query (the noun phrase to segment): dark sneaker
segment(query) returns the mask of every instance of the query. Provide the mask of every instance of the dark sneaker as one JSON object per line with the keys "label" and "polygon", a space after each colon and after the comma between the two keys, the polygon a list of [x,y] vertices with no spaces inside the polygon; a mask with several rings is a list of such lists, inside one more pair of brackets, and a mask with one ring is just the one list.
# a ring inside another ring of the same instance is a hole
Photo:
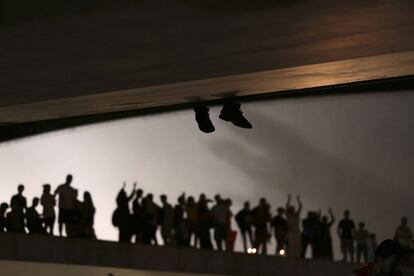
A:
{"label": "dark sneaker", "polygon": [[243,116],[243,112],[241,110],[241,106],[240,104],[230,103],[226,103],[223,107],[219,116],[220,119],[231,122],[235,125],[239,127],[248,129],[252,129],[252,126],[250,122]]}
{"label": "dark sneaker", "polygon": [[194,107],[196,121],[197,121],[199,129],[203,132],[206,133],[210,133],[215,131],[215,128],[210,119],[209,114],[209,109],[208,107],[203,105],[199,105],[199,106]]}

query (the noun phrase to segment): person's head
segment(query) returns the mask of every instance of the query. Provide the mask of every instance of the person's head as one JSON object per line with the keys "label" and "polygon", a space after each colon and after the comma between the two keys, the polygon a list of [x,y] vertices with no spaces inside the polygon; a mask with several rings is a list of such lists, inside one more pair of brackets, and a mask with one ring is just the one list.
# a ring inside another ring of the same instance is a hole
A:
{"label": "person's head", "polygon": [[359,225],[359,229],[362,230],[365,228],[365,223],[363,222],[361,222],[357,225]]}
{"label": "person's head", "polygon": [[349,219],[350,215],[350,211],[349,210],[345,210],[344,213],[344,218]]}
{"label": "person's head", "polygon": [[283,215],[285,211],[284,208],[280,207],[278,209],[277,207],[277,211],[276,209],[278,215],[280,216],[284,216]]}
{"label": "person's head", "polygon": [[6,203],[4,202],[0,204],[0,212],[1,214],[5,214],[5,213],[9,207],[10,206]]}
{"label": "person's head", "polygon": [[179,196],[178,199],[178,203],[181,205],[185,205],[186,201],[185,196],[185,194],[183,194]]}
{"label": "person's head", "polygon": [[203,193],[201,193],[199,197],[199,202],[205,202],[206,200],[206,195]]}
{"label": "person's head", "polygon": [[244,204],[244,208],[245,210],[249,210],[250,208],[250,202],[249,201],[245,201]]}
{"label": "person's head", "polygon": [[402,217],[401,220],[401,224],[402,226],[406,226],[408,222],[408,219],[406,217]]}
{"label": "person's head", "polygon": [[142,189],[138,189],[136,192],[136,196],[137,198],[141,198],[143,195],[143,190]]}
{"label": "person's head", "polygon": [[167,196],[164,194],[163,193],[160,197],[161,202],[164,204],[168,203],[167,202]]}
{"label": "person's head", "polygon": [[404,250],[398,242],[394,240],[389,239],[383,241],[377,248],[375,252],[375,265],[378,272],[383,273],[380,275],[393,275],[396,273],[401,262],[401,260],[404,254]]}
{"label": "person's head", "polygon": [[259,205],[263,207],[267,205],[267,202],[265,198],[260,198],[259,203]]}
{"label": "person's head", "polygon": [[187,200],[187,204],[190,205],[191,205],[195,204],[195,200],[193,196],[189,196]]}
{"label": "person's head", "polygon": [[322,223],[326,224],[327,222],[328,224],[328,217],[327,216],[323,216],[322,219]]}
{"label": "person's head", "polygon": [[117,205],[120,206],[125,206],[123,205],[128,204],[128,197],[124,189],[121,189],[118,194],[116,200]]}
{"label": "person's head", "polygon": [[221,198],[220,194],[216,194],[214,198],[216,202],[216,203],[220,203],[221,202]]}
{"label": "person's head", "polygon": [[38,197],[34,197],[32,201],[32,207],[36,208],[38,206],[39,202],[39,198]]}
{"label": "person's head", "polygon": [[66,177],[66,184],[69,185],[71,184],[73,180],[73,176],[70,174],[69,173]]}
{"label": "person's head", "polygon": [[154,194],[150,193],[149,194],[148,193],[146,197],[149,202],[152,202],[153,200],[153,195]]}
{"label": "person's head", "polygon": [[286,213],[289,214],[294,214],[295,212],[295,208],[292,206],[288,206],[287,210],[286,208]]}
{"label": "person's head", "polygon": [[313,218],[314,216],[314,212],[310,211],[308,211],[307,216],[307,218]]}
{"label": "person's head", "polygon": [[20,184],[19,183],[18,187],[17,191],[18,189],[18,194],[22,194],[24,190],[25,186],[24,188],[24,185]]}
{"label": "person's head", "polygon": [[92,197],[91,196],[90,192],[86,191],[85,191],[83,195],[83,199],[85,203],[92,205],[93,205]]}
{"label": "person's head", "polygon": [[43,193],[46,194],[50,194],[51,189],[51,185],[49,184],[44,184],[43,187]]}

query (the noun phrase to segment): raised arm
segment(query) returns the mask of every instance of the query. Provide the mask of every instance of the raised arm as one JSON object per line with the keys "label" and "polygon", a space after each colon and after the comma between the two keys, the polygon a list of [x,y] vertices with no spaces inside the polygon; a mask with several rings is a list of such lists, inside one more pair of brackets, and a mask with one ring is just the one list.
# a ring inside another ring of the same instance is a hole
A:
{"label": "raised arm", "polygon": [[53,195],[53,196],[55,199],[59,191],[60,185],[55,189],[55,191]]}
{"label": "raised arm", "polygon": [[[129,197],[128,196],[128,201],[129,201],[134,197],[136,190],[137,182],[134,182],[133,187],[133,188]],[[125,184],[126,184],[124,181],[124,186],[125,188]]]}
{"label": "raised arm", "polygon": [[300,199],[300,197],[298,194],[297,198],[298,208],[296,214],[299,215],[300,215],[300,214],[302,210],[302,203]]}
{"label": "raised arm", "polygon": [[335,222],[335,218],[331,208],[330,209],[329,207],[328,212],[330,216],[330,221],[328,222],[329,226],[332,226]]}
{"label": "raised arm", "polygon": [[291,196],[292,195],[288,194],[288,199],[286,203],[286,211],[291,205]]}

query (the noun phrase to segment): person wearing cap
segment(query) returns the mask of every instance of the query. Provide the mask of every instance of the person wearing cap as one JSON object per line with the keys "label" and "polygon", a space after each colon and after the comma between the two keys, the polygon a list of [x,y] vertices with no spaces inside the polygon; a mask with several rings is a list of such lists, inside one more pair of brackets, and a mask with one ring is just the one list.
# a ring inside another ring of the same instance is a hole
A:
{"label": "person wearing cap", "polygon": [[398,242],[394,240],[389,239],[383,241],[377,248],[375,252],[375,263],[369,265],[360,269],[353,271],[351,275],[358,276],[402,276],[401,272],[398,269],[401,263],[401,260],[404,254],[404,250]]}

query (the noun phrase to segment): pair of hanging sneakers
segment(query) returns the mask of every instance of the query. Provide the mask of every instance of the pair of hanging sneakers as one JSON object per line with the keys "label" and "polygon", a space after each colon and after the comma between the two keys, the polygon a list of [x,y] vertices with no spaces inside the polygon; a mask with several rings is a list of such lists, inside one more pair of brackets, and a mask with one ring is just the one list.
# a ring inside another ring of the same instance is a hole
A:
{"label": "pair of hanging sneakers", "polygon": [[[247,129],[252,129],[252,124],[243,116],[243,112],[241,110],[241,104],[237,103],[227,103],[224,104],[219,116],[220,119],[232,123],[236,126]],[[198,124],[200,130],[205,133],[210,133],[215,131],[215,128],[209,116],[209,107],[205,105],[198,105],[194,107],[195,113],[195,117]]]}

